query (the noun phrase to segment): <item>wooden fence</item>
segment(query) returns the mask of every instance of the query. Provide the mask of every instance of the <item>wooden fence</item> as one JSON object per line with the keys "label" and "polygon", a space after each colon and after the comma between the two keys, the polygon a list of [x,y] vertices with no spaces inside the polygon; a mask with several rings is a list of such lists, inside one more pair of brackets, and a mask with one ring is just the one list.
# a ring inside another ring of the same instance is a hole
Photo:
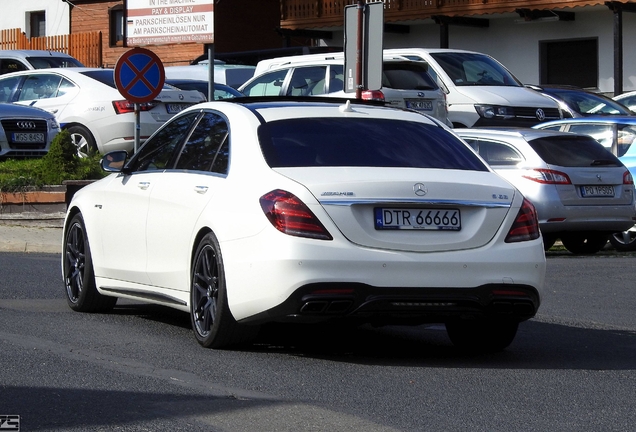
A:
{"label": "wooden fence", "polygon": [[14,29],[0,30],[0,49],[31,49],[56,51],[66,53],[76,58],[87,67],[101,67],[103,63],[102,60],[102,33],[99,31],[66,35],[50,36],[27,38],[20,28]]}

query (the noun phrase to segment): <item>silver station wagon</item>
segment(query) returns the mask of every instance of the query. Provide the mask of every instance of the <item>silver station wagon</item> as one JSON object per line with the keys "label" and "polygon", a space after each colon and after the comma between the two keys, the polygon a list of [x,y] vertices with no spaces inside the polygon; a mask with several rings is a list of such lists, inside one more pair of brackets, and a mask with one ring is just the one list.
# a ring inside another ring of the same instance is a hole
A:
{"label": "silver station wagon", "polygon": [[522,128],[496,129],[455,129],[456,133],[462,138],[499,174],[519,189],[536,207],[546,251],[560,238],[566,249],[575,254],[593,254],[605,247],[610,234],[623,231],[634,225],[636,213],[634,202],[634,187],[632,175],[619,159],[590,136],[569,133]]}

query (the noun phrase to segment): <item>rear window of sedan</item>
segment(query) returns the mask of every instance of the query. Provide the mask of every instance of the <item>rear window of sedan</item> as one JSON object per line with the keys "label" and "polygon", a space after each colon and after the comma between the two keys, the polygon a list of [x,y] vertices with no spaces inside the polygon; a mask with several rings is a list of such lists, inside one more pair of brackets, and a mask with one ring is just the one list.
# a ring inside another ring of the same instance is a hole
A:
{"label": "rear window of sedan", "polygon": [[431,168],[488,171],[487,167],[468,146],[444,129],[437,126],[423,123],[388,119],[368,118],[304,118],[270,122],[261,126],[258,132],[262,150],[268,164],[272,167],[351,166],[360,167],[390,167]]}
{"label": "rear window of sedan", "polygon": [[609,166],[621,166],[622,164],[611,152],[607,150],[599,143],[591,137],[579,136],[560,136],[558,137],[548,137],[535,139],[528,142],[538,155],[548,164],[566,167],[583,167],[604,165]]}

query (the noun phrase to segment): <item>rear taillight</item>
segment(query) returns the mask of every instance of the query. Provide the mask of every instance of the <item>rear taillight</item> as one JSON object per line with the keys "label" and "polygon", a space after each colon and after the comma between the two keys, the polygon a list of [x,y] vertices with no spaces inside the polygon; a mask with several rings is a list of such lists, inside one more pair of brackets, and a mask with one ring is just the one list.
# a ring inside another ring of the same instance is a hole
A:
{"label": "rear taillight", "polygon": [[260,199],[260,204],[266,216],[275,228],[284,233],[289,235],[316,239],[329,240],[334,239],[307,206],[301,200],[291,193],[281,190],[275,190],[263,195]]}
{"label": "rear taillight", "polygon": [[[113,104],[116,114],[121,114],[134,112],[134,103],[126,100],[122,100],[118,101],[113,101]],[[146,103],[139,103],[139,111],[148,111],[157,106],[158,104],[155,102],[150,102]]]}
{"label": "rear taillight", "polygon": [[631,171],[626,171],[623,175],[623,184],[630,185],[634,184],[633,177],[630,172]]}
{"label": "rear taillight", "polygon": [[538,222],[538,217],[535,208],[531,202],[524,198],[522,205],[510,230],[504,242],[509,243],[533,240],[539,238],[540,234]]}
{"label": "rear taillight", "polygon": [[367,91],[362,91],[361,96],[362,100],[367,100],[384,101],[385,99],[384,95],[381,91],[377,90],[365,90]]}
{"label": "rear taillight", "polygon": [[562,172],[554,170],[548,169],[533,169],[531,170],[527,170],[523,176],[525,178],[539,183],[546,184],[571,184],[571,180],[569,179],[568,175]]}

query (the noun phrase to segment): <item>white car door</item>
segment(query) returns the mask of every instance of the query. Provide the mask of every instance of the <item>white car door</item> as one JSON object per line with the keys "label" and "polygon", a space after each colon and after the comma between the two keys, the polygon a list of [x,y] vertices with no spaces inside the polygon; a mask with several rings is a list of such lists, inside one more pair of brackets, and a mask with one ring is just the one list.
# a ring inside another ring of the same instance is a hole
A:
{"label": "white car door", "polygon": [[24,105],[35,106],[46,110],[54,114],[58,120],[63,117],[64,110],[79,93],[79,88],[65,78],[57,74],[50,74],[41,73],[29,75],[23,83],[17,99],[16,103]]}
{"label": "white car door", "polygon": [[[108,276],[119,280],[149,285],[151,283],[147,271],[148,252],[147,229],[149,201],[154,190],[160,187],[166,170],[172,167],[187,133],[199,114],[194,112],[171,121],[145,142],[126,167],[133,173],[119,175],[108,187],[114,199],[105,198],[105,202],[109,204],[102,214],[103,238],[103,267],[108,269]],[[165,232],[163,237],[169,237],[171,233]]]}
{"label": "white car door", "polygon": [[147,234],[148,260],[147,269],[152,285],[182,291],[189,291],[190,262],[194,237],[198,228],[197,221],[218,188],[224,185],[229,163],[229,145],[228,126],[225,118],[216,113],[208,111],[200,119],[178,157],[174,169],[165,171],[155,183],[150,198],[146,229]]}

